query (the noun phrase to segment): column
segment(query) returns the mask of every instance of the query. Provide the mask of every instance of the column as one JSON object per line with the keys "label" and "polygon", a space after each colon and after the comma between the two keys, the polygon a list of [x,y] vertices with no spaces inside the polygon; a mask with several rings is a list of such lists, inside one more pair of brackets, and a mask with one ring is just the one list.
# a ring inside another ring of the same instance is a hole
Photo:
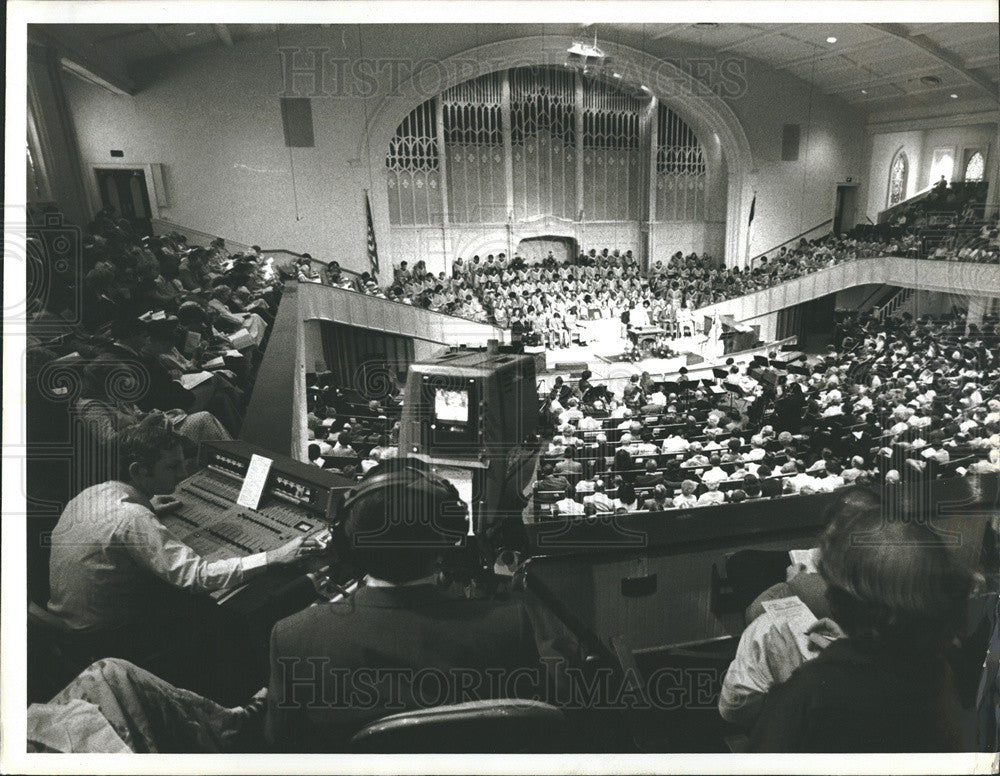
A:
{"label": "column", "polygon": [[[575,206],[576,216],[574,220],[578,222],[584,221],[584,166],[583,162],[584,144],[583,140],[584,134],[583,109],[584,96],[582,80],[579,73],[574,70],[574,113],[575,157],[576,161],[575,174],[576,185],[575,190],[576,201]],[[580,227],[577,226],[577,239],[580,240]],[[578,245],[578,249],[585,247],[582,242]]]}
{"label": "column", "polygon": [[640,179],[643,185],[643,196],[641,196],[640,229],[642,240],[640,261],[644,271],[648,272],[654,249],[653,223],[656,216],[656,183],[659,104],[658,99],[653,95],[645,115],[641,117],[640,130]]}
{"label": "column", "polygon": [[968,298],[968,307],[966,325],[974,324],[978,327],[982,326],[983,319],[990,305],[991,299],[987,297],[974,296],[970,295]]}
{"label": "column", "polygon": [[[501,88],[501,104],[502,134],[504,154],[504,170],[506,201],[507,221],[509,225],[513,218],[514,207],[512,132],[511,92],[509,76],[509,70],[505,70],[502,75]],[[509,256],[513,256],[513,248],[510,248]]]}
{"label": "column", "polygon": [[451,254],[451,248],[448,237],[449,211],[447,167],[447,159],[445,142],[443,101],[440,94],[434,100],[436,131],[436,140],[438,148],[438,156],[442,209],[441,231],[442,235],[442,251],[444,262],[444,269],[449,277],[451,274],[454,258]]}

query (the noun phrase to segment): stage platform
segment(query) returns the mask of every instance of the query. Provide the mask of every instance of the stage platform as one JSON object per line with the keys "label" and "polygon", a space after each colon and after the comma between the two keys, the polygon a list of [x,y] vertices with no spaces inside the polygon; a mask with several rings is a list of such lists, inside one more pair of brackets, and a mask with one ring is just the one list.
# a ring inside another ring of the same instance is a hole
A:
{"label": "stage platform", "polygon": [[611,389],[620,392],[631,376],[649,372],[654,379],[673,379],[682,367],[686,367],[689,379],[712,378],[712,368],[724,366],[727,358],[733,358],[735,363],[742,366],[759,354],[765,354],[795,341],[794,337],[764,344],[749,350],[723,355],[721,342],[711,342],[704,333],[672,340],[670,347],[678,355],[671,358],[647,358],[634,362],[621,360],[622,356],[631,347],[618,320],[585,321],[584,337],[588,340],[584,345],[574,344],[567,348],[546,349],[525,347],[526,352],[545,350],[545,370],[537,374],[540,390],[549,390],[558,376],[568,379],[587,368],[593,373],[592,381],[607,383]]}

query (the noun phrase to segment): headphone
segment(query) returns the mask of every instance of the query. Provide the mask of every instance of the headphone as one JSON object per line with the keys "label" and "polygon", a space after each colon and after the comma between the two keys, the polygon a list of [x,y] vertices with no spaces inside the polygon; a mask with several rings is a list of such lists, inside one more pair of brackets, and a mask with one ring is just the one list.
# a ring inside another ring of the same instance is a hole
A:
{"label": "headphone", "polygon": [[[408,495],[413,494],[415,504],[424,504],[430,501],[437,505],[448,505],[452,507],[432,516],[432,526],[443,533],[456,535],[456,549],[460,546],[458,539],[466,536],[469,526],[468,507],[462,500],[455,486],[443,478],[427,470],[419,459],[403,458],[385,461],[372,469],[366,478],[348,492],[338,512],[343,516],[331,531],[331,544],[340,560],[349,561],[355,557],[354,544],[357,528],[357,519],[354,514],[356,506],[375,493],[388,491],[393,499],[407,500]],[[423,516],[414,514],[402,516],[407,525],[416,524]]]}

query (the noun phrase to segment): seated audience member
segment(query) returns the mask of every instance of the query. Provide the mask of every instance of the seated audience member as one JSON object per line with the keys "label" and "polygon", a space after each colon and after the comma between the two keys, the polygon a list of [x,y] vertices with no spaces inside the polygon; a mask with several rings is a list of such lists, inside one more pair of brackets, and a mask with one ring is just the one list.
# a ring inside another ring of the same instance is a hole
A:
{"label": "seated audience member", "polygon": [[674,503],[676,508],[691,508],[697,506],[697,497],[694,495],[697,488],[697,484],[694,480],[686,479],[681,483],[681,493],[674,496]]}
{"label": "seated audience member", "polygon": [[[83,421],[85,430],[91,439],[110,449],[117,434],[137,424],[158,411],[145,412],[132,402],[110,394],[116,384],[116,371],[123,379],[130,376],[125,370],[122,360],[106,352],[97,356],[83,371],[83,391],[75,406],[76,415]],[[211,413],[204,411],[189,413],[177,408],[158,414],[168,420],[175,431],[194,444],[211,440],[228,440],[232,438],[224,427]]]}
{"label": "seated audience member", "polygon": [[581,463],[575,459],[576,454],[574,446],[568,446],[565,451],[564,458],[555,464],[554,473],[571,477],[577,477],[582,474],[583,468]]}
{"label": "seated audience member", "polygon": [[771,468],[763,464],[758,470],[757,475],[760,479],[761,495],[766,498],[776,498],[782,495],[784,488],[784,479],[779,476],[773,476]]}
{"label": "seated audience member", "polygon": [[689,449],[690,444],[683,436],[678,433],[672,433],[664,439],[661,448],[661,452],[665,454],[672,454],[685,452]]}
{"label": "seated audience member", "polygon": [[688,450],[693,454],[680,465],[684,468],[701,468],[709,465],[709,458],[702,453],[703,447],[700,442],[692,442]]}
{"label": "seated audience member", "polygon": [[847,484],[852,484],[865,473],[864,467],[865,461],[863,457],[859,456],[852,456],[850,467],[844,469],[841,473],[841,475]]}
{"label": "seated audience member", "polygon": [[138,660],[163,642],[173,643],[178,637],[174,629],[185,620],[155,604],[164,598],[160,591],[171,588],[192,592],[207,592],[232,587],[263,572],[270,565],[292,563],[316,544],[300,537],[266,553],[215,561],[205,560],[171,534],[156,516],[175,507],[180,503],[169,495],[185,476],[180,437],[161,419],[154,416],[124,430],[115,441],[120,463],[120,478],[87,488],[67,504],[51,536],[49,611],[63,623],[107,654]]}
{"label": "seated audience member", "polygon": [[[310,607],[277,623],[271,635],[271,675],[268,689],[265,731],[269,748],[279,751],[322,752],[341,751],[352,732],[381,716],[410,709],[493,697],[490,681],[462,684],[445,681],[444,694],[427,695],[418,684],[430,665],[450,676],[485,677],[490,672],[502,678],[502,693],[509,697],[530,697],[543,692],[548,678],[540,659],[540,645],[568,644],[561,657],[578,660],[580,651],[568,634],[555,638],[547,628],[558,626],[526,597],[468,599],[462,591],[442,587],[436,583],[442,560],[468,531],[455,487],[434,476],[402,466],[372,470],[344,505],[343,536],[354,563],[364,575],[364,585],[347,599]],[[341,692],[329,683],[329,672],[322,671],[303,676],[301,664],[317,660],[345,674]],[[370,688],[366,702],[357,703],[354,672],[365,672],[355,678]],[[322,704],[303,702],[308,693],[323,700]]]}
{"label": "seated audience member", "polygon": [[583,515],[583,504],[575,500],[575,489],[571,486],[566,489],[561,499],[555,502],[554,506],[558,511],[558,515],[569,516]]}
{"label": "seated audience member", "polygon": [[739,656],[730,671],[746,669],[748,692],[735,703],[741,708],[758,704],[753,697],[761,689],[764,694],[750,738],[751,751],[818,752],[884,752],[957,751],[961,748],[960,707],[943,651],[963,631],[972,577],[924,520],[886,521],[876,493],[846,491],[831,507],[831,520],[820,541],[818,567],[826,586],[831,618],[812,627],[810,655],[801,652],[790,629],[765,620],[746,639],[758,644],[743,667]]}
{"label": "seated audience member", "polygon": [[725,502],[725,495],[719,489],[719,481],[712,481],[706,484],[707,490],[697,498],[697,506],[708,506],[721,504]]}
{"label": "seated audience member", "polygon": [[603,480],[598,479],[594,483],[594,491],[588,495],[584,496],[583,500],[585,504],[593,504],[598,512],[613,512],[615,507],[614,501],[606,494]]}
{"label": "seated audience member", "polygon": [[662,485],[664,482],[664,477],[658,470],[658,465],[655,458],[648,458],[645,463],[645,473],[638,476],[635,481],[635,486],[647,488]]}
{"label": "seated audience member", "polygon": [[623,482],[618,485],[616,497],[614,500],[615,510],[623,509],[629,512],[635,511],[639,508],[638,498],[633,485],[627,482]]}
{"label": "seated audience member", "polygon": [[581,477],[576,484],[575,488],[575,492],[580,495],[594,492],[595,483],[593,479],[586,477]]}
{"label": "seated audience member", "polygon": [[352,458],[357,458],[357,452],[353,447],[351,443],[352,439],[350,432],[343,429],[340,433],[330,435],[336,440],[331,448],[324,455],[343,458],[347,457]]}
{"label": "seated audience member", "polygon": [[792,476],[785,479],[785,489],[791,493],[798,493],[807,490],[814,493],[816,489],[816,480],[812,475],[806,472],[806,465],[800,460],[790,462],[790,471],[794,472]]}
{"label": "seated audience member", "polygon": [[1000,473],[1000,448],[994,447],[989,450],[988,458],[985,460],[980,459],[975,461],[970,464],[967,471],[971,474],[991,474]]}
{"label": "seated audience member", "polygon": [[567,423],[560,426],[560,433],[554,436],[549,444],[548,453],[551,455],[565,455],[567,448],[575,445],[579,442],[574,433],[574,428],[572,424]]}
{"label": "seated audience member", "polygon": [[554,470],[554,465],[550,463],[546,463],[542,469],[542,476],[538,481],[538,489],[544,491],[556,491],[563,493],[571,487],[569,480],[564,476],[556,474]]}
{"label": "seated audience member", "polygon": [[362,460],[360,465],[363,475],[380,464],[381,458],[381,452],[376,448],[372,448],[366,458]]}
{"label": "seated audience member", "polygon": [[307,450],[307,454],[309,462],[321,468],[324,466],[324,460],[321,454],[321,449],[319,444],[313,443],[309,443]]}
{"label": "seated audience member", "polygon": [[709,460],[710,468],[704,471],[701,475],[701,481],[707,485],[713,483],[718,484],[728,479],[729,475],[721,468],[721,457],[718,455],[713,455]]}
{"label": "seated audience member", "polygon": [[578,421],[583,418],[583,413],[579,406],[581,401],[575,397],[569,399],[567,409],[560,413],[559,418],[560,425],[566,425]]}
{"label": "seated audience member", "polygon": [[671,501],[668,497],[668,492],[666,487],[662,484],[657,484],[648,498],[643,503],[642,509],[645,511],[661,511],[668,508],[666,502]]}

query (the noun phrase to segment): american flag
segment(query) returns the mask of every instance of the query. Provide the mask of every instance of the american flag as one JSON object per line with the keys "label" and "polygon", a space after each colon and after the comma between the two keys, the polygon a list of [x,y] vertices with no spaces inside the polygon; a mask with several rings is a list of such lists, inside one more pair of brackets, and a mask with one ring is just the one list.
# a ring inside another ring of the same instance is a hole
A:
{"label": "american flag", "polygon": [[378,277],[379,265],[376,240],[368,191],[366,189],[365,194],[365,204],[367,228],[367,252],[370,263],[373,276]]}

